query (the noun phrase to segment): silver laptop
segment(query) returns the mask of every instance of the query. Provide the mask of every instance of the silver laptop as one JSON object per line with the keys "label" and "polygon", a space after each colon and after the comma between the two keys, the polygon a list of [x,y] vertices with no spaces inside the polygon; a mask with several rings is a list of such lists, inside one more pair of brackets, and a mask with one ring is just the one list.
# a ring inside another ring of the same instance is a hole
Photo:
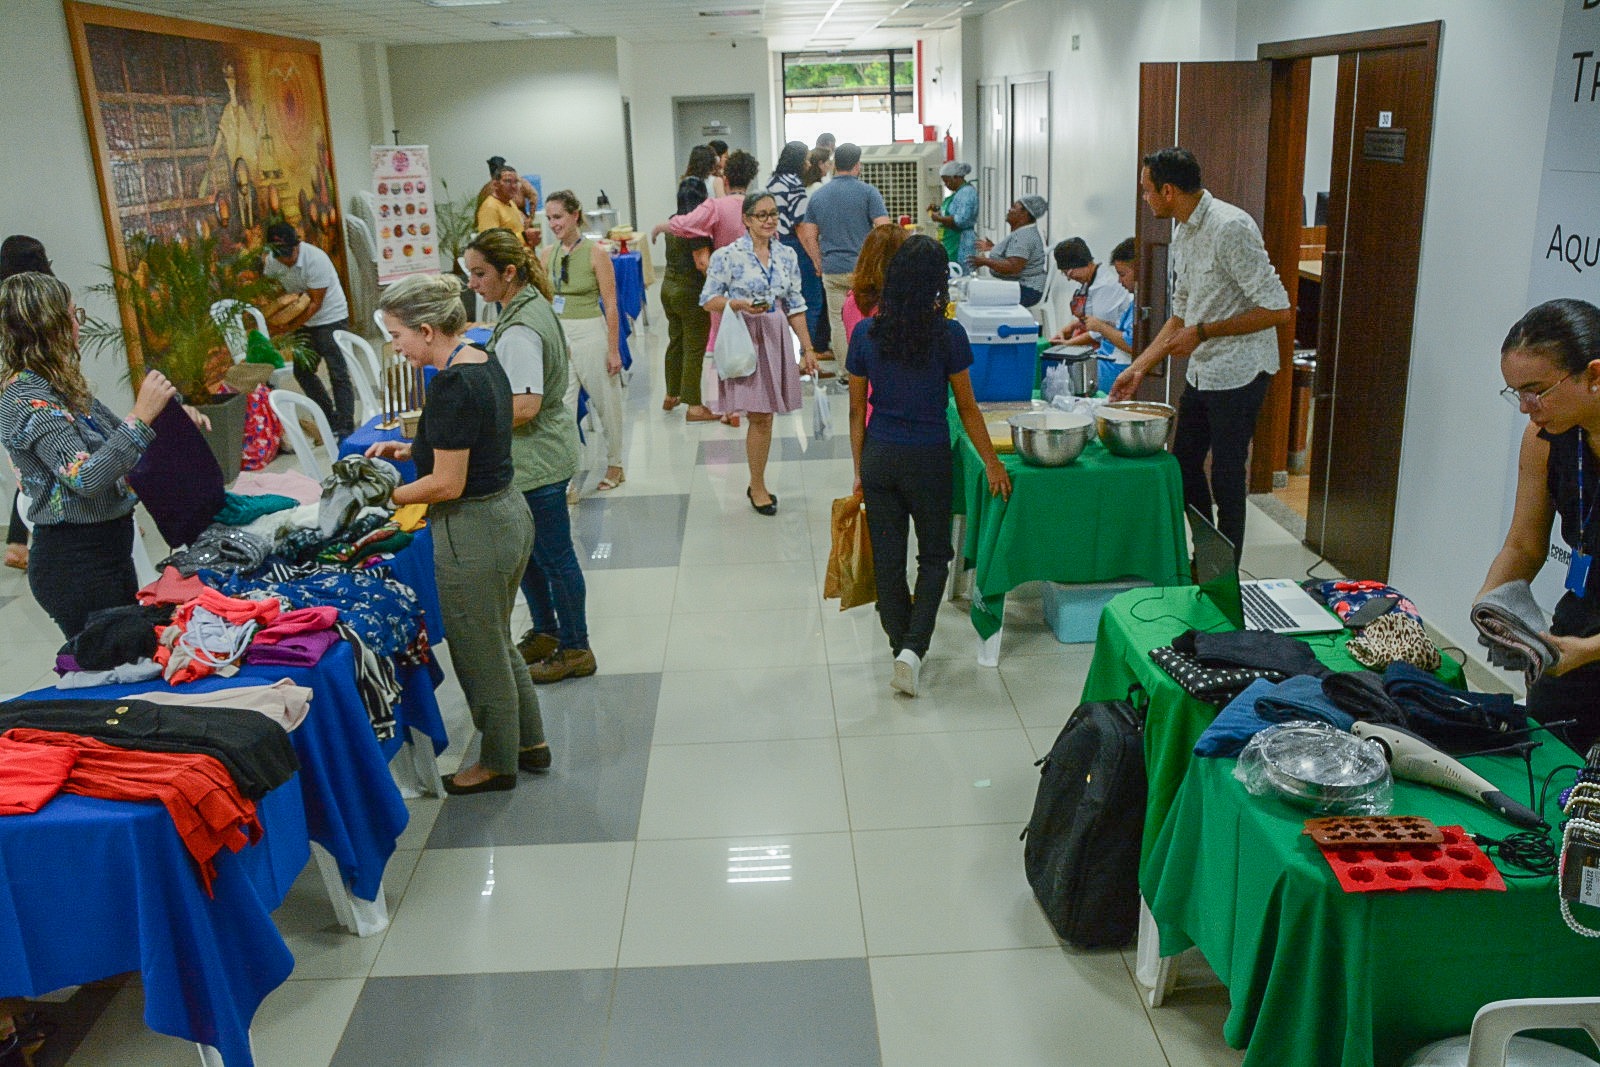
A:
{"label": "silver laptop", "polygon": [[1343,622],[1290,579],[1240,580],[1233,544],[1191,505],[1187,511],[1193,537],[1195,580],[1202,592],[1236,628],[1288,634],[1333,632],[1343,629]]}

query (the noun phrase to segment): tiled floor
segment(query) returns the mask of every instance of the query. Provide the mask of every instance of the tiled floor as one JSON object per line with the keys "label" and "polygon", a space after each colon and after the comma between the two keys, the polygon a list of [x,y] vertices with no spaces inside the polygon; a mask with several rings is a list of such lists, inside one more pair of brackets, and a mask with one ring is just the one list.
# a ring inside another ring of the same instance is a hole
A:
{"label": "tiled floor", "polygon": [[[842,614],[820,595],[831,501],[851,488],[847,440],[809,441],[807,412],[781,419],[768,482],[781,501],[777,518],[758,517],[745,501],[742,432],[660,413],[660,323],[636,339],[625,486],[581,503],[575,517],[600,675],[540,690],[556,765],[508,794],[411,802],[412,821],[385,877],[394,921],[385,935],[362,941],[341,933],[309,870],[277,915],[298,966],[255,1018],[255,1040],[265,1067],[452,1065],[1060,1065],[1208,1067],[1241,1061],[1219,1037],[1227,999],[1217,986],[1181,990],[1163,1009],[1146,1010],[1131,975],[1132,951],[1074,952],[1058,944],[1030,896],[1017,836],[1030,811],[1041,756],[1078,699],[1092,649],[1058,644],[1042,622],[1038,596],[1012,595],[1000,669],[977,667],[973,633],[962,608],[946,605],[916,701],[891,694],[886,644],[870,608]],[[136,980],[117,997],[71,1064],[190,1065],[195,1050],[143,1028]],[[19,575],[0,573],[0,628],[13,643],[0,670],[0,690],[17,692],[41,681],[54,644]],[[1245,566],[1258,574],[1299,574],[1310,561],[1296,541],[1253,512]],[[455,682],[441,691],[453,734],[447,772],[470,750],[472,732]]]}

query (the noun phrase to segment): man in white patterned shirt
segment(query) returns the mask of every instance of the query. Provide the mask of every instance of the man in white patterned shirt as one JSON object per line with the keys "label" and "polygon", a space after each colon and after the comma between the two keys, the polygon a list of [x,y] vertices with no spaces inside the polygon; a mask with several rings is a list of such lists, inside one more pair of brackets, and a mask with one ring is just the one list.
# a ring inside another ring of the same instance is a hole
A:
{"label": "man in white patterned shirt", "polygon": [[[1185,502],[1209,518],[1215,513],[1218,528],[1235,546],[1236,558],[1243,546],[1247,489],[1246,460],[1259,409],[1280,363],[1275,328],[1293,324],[1293,311],[1253,219],[1238,207],[1216,199],[1202,187],[1200,166],[1192,152],[1177,147],[1162,149],[1142,158],[1141,195],[1156,217],[1177,219],[1171,250],[1174,272],[1170,317],[1151,344],[1117,379],[1110,393],[1113,400],[1131,399],[1148,370],[1167,356],[1190,359],[1173,448],[1182,472]],[[1210,454],[1211,472],[1208,482],[1204,463]]]}

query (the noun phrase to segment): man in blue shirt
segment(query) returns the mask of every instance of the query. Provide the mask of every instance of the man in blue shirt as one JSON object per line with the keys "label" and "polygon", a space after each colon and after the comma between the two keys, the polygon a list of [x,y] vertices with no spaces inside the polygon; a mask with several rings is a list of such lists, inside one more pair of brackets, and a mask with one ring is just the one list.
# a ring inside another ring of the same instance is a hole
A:
{"label": "man in blue shirt", "polygon": [[836,147],[834,177],[811,195],[804,220],[797,227],[802,243],[808,247],[820,245],[821,256],[816,265],[822,277],[834,350],[847,350],[849,339],[844,331],[841,314],[843,301],[852,288],[855,263],[867,234],[875,227],[890,222],[881,193],[876,188],[860,180],[861,148],[848,142]]}

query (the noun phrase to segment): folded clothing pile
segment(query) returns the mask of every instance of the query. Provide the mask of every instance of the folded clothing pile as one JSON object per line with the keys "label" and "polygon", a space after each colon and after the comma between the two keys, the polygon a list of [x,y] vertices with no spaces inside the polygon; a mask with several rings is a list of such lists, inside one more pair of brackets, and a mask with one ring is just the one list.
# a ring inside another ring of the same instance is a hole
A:
{"label": "folded clothing pile", "polygon": [[1550,631],[1551,622],[1536,602],[1528,581],[1516,580],[1499,586],[1485,594],[1470,610],[1471,621],[1479,632],[1479,643],[1487,649],[1490,662],[1502,669],[1523,671],[1526,683],[1530,687],[1560,659],[1560,653],[1542,636]]}
{"label": "folded clothing pile", "polygon": [[397,467],[387,461],[359,456],[346,456],[335,462],[328,476],[324,478],[318,525],[324,539],[332,539],[339,530],[349,525],[362,509],[369,506],[383,506],[387,504],[394,489],[402,483]]}
{"label": "folded clothing pile", "polygon": [[1200,700],[1220,706],[1227,704],[1258,679],[1280,682],[1296,675],[1320,677],[1329,673],[1308,644],[1294,637],[1261,631],[1240,631],[1221,633],[1189,630],[1172,641],[1171,645],[1152,649],[1149,653],[1153,661],[1180,684],[1186,692]]}
{"label": "folded clothing pile", "polygon": [[231,671],[239,665],[259,628],[274,621],[283,608],[275,598],[247,599],[229,597],[208,587],[196,599],[185,604],[174,613],[172,623],[162,631],[154,657],[163,667],[163,677],[173,686],[204,677],[220,669]]}
{"label": "folded clothing pile", "polygon": [[311,666],[319,662],[328,649],[341,638],[334,628],[340,619],[338,609],[330,606],[315,606],[285,612],[257,631],[245,655],[245,663],[252,665]]}
{"label": "folded clothing pile", "polygon": [[1265,680],[1257,680],[1226,705],[1197,741],[1194,754],[1203,757],[1238,756],[1250,739],[1268,726],[1291,721],[1309,721],[1320,722],[1342,731],[1348,731],[1355,719],[1326,696],[1320,679],[1305,675],[1297,675],[1275,684]]}

